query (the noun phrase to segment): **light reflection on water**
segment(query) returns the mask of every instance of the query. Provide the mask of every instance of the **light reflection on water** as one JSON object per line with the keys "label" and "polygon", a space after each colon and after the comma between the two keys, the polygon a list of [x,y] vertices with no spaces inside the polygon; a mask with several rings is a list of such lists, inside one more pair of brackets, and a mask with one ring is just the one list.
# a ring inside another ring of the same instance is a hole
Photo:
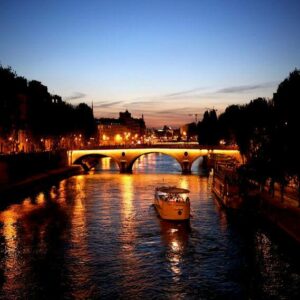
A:
{"label": "light reflection on water", "polygon": [[[152,154],[141,158],[135,164],[133,174],[119,174],[116,165],[109,159],[105,158],[96,172],[86,175],[80,175],[64,180],[53,186],[3,209],[0,213],[0,298],[13,299],[67,298],[71,299],[118,298],[195,298],[212,299],[219,298],[242,299],[276,298],[289,299],[299,295],[298,290],[300,279],[299,266],[289,251],[253,220],[242,220],[226,214],[213,199],[210,189],[210,178],[195,175],[185,176],[180,174],[177,163],[161,155]],[[154,188],[161,184],[176,185],[190,190],[192,218],[189,223],[180,223],[170,222],[159,219],[152,205]]]}

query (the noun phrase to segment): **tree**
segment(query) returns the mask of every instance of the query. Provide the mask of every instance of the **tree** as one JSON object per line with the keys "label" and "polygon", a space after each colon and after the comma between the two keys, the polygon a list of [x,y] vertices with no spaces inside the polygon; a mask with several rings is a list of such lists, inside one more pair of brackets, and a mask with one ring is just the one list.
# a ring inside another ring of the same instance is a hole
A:
{"label": "tree", "polygon": [[219,143],[219,131],[218,120],[216,112],[213,108],[212,110],[208,111],[205,111],[202,121],[198,123],[197,127],[198,131],[198,143],[204,145],[218,145]]}
{"label": "tree", "polygon": [[281,177],[291,176],[294,177],[298,183],[298,189],[299,207],[300,205],[300,188],[299,184],[300,180],[300,159],[299,155],[300,151],[300,146],[298,140],[300,124],[299,112],[300,110],[300,71],[296,69],[278,86],[277,92],[274,94],[273,101],[276,119],[276,124],[273,139],[277,141],[276,145],[277,149],[277,159],[274,163],[279,161],[279,155],[281,159],[281,166],[282,168],[281,173],[286,174]]}
{"label": "tree", "polygon": [[86,139],[90,138],[92,136],[96,133],[96,129],[97,129],[95,120],[94,118],[92,109],[86,104],[85,103],[81,103],[75,108],[76,124],[76,129],[83,134]]}
{"label": "tree", "polygon": [[48,91],[47,87],[40,82],[35,80],[28,82],[25,78],[17,76],[10,67],[6,68],[0,66],[0,137],[4,140],[8,140],[10,135],[15,135],[21,129],[25,129],[30,132],[31,137],[37,142],[44,138],[50,138],[56,143],[62,135],[70,135],[73,133],[78,133],[83,135],[87,139],[96,133],[96,124],[94,118],[92,109],[85,104],[82,103],[75,107],[64,102],[60,96],[56,95],[51,95]]}

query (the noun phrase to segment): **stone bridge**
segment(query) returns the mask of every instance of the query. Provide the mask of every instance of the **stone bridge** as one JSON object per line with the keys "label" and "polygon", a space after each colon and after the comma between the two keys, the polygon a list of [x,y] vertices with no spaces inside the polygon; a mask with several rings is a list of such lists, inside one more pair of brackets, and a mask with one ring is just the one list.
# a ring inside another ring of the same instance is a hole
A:
{"label": "stone bridge", "polygon": [[121,173],[131,173],[134,162],[141,156],[150,153],[159,153],[167,155],[177,160],[182,169],[182,173],[189,174],[193,163],[198,157],[209,157],[215,155],[223,155],[233,157],[242,163],[242,158],[239,151],[234,147],[207,148],[202,148],[198,145],[191,145],[187,146],[183,145],[154,145],[150,146],[145,146],[133,148],[131,147],[108,147],[96,149],[76,150],[72,150],[68,151],[68,159],[69,165],[78,164],[84,164],[89,157],[109,157],[115,161],[118,165]]}

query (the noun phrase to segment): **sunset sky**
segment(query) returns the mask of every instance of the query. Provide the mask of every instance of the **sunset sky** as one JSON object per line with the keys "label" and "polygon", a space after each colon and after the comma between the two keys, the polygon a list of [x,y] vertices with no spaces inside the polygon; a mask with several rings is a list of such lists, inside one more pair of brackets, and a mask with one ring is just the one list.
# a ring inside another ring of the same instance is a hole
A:
{"label": "sunset sky", "polygon": [[193,121],[196,113],[201,118],[205,108],[216,108],[220,114],[228,104],[244,103],[259,96],[271,97],[277,86],[295,67],[300,68],[300,1],[249,1],[153,0],[139,0],[41,1],[29,1],[1,0],[0,5],[0,63],[4,66],[11,66],[18,74],[30,80],[35,79],[48,86],[49,92],[61,95],[65,101],[74,104],[81,102],[94,103],[95,117],[118,117],[118,112],[127,109],[137,118],[144,114],[147,126],[161,126],[165,124],[174,126]]}

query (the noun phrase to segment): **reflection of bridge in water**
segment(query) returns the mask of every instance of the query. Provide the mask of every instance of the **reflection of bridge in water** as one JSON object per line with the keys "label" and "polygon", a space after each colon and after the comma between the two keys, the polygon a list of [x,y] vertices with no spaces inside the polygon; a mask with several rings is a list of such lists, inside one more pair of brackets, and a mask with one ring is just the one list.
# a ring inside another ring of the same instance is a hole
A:
{"label": "reflection of bridge in water", "polygon": [[235,147],[208,147],[196,145],[173,144],[162,144],[160,145],[156,145],[133,147],[119,147],[113,146],[94,149],[90,149],[72,150],[68,151],[68,157],[69,165],[78,164],[87,166],[85,162],[86,162],[88,158],[109,157],[115,161],[119,167],[121,173],[131,173],[134,162],[142,155],[153,153],[160,153],[174,158],[180,165],[183,173],[190,174],[193,162],[200,157],[209,157],[215,155],[222,155],[234,157],[239,161],[243,161],[242,160],[239,150]]}

